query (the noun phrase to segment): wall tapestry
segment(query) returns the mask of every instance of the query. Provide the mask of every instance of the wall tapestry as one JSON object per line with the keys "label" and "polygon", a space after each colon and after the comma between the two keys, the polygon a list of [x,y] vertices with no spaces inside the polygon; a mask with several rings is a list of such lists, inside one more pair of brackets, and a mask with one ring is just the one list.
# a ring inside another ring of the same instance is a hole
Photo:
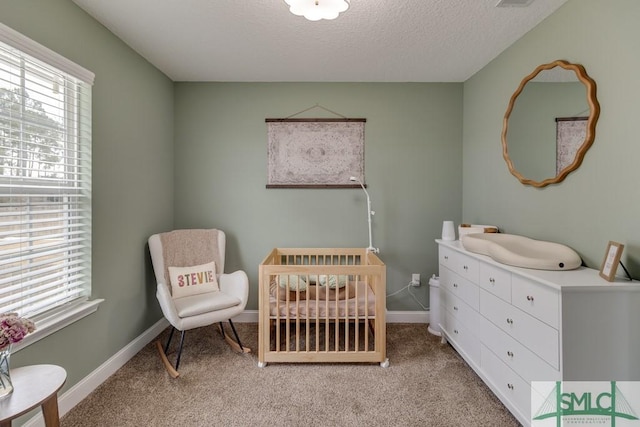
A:
{"label": "wall tapestry", "polygon": [[360,186],[357,182],[351,182],[349,177],[354,176],[364,183],[364,126],[367,119],[353,119],[349,118],[335,119],[320,119],[287,118],[283,119],[266,119],[268,139],[268,175],[267,188],[355,188]]}
{"label": "wall tapestry", "polygon": [[565,168],[575,161],[577,151],[581,147],[585,140],[587,131],[588,117],[571,117],[567,118],[556,118],[556,172],[556,176]]}

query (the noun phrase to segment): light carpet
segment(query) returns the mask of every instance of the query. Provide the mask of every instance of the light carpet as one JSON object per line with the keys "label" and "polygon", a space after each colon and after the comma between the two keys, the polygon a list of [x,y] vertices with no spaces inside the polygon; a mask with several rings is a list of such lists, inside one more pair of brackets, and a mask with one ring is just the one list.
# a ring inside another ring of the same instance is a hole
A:
{"label": "light carpet", "polygon": [[[180,368],[181,377],[173,379],[166,373],[153,342],[148,345],[106,381],[62,418],[61,427],[88,426],[379,426],[519,426],[516,420],[453,349],[428,332],[425,324],[387,324],[387,352],[391,365],[384,369],[377,364],[269,364],[262,369],[257,366],[258,324],[235,324],[244,344],[252,348],[253,353],[242,355],[232,352],[214,326],[187,332]],[[160,335],[164,342],[169,333],[167,329]]]}

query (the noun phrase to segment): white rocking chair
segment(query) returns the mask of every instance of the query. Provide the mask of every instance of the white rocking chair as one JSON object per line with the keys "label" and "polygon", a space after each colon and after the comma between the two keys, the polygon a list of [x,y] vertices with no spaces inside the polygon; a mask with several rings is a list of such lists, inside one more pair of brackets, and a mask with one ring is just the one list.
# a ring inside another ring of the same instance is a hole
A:
{"label": "white rocking chair", "polygon": [[[164,316],[173,327],[164,349],[159,339],[156,344],[162,360],[169,374],[174,378],[179,376],[178,369],[186,331],[192,329],[217,323],[224,339],[236,352],[247,353],[252,350],[242,345],[231,319],[243,311],[248,299],[248,278],[244,271],[239,271],[229,274],[224,274],[226,236],[222,230],[195,230],[187,229],[152,235],[148,240],[150,253],[157,282],[157,298]],[[211,262],[215,262],[215,268],[219,290],[180,297],[172,288],[169,271],[169,267],[190,267]],[[174,366],[169,361],[167,355],[174,330],[182,331],[179,347]],[[228,321],[235,338],[235,341],[225,331],[222,321]]]}

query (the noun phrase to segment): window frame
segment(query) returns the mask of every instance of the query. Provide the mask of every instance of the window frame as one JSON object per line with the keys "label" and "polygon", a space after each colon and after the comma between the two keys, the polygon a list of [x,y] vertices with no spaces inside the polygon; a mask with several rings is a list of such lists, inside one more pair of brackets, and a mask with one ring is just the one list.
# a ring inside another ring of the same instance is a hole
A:
{"label": "window frame", "polygon": [[[12,352],[18,351],[95,312],[104,299],[92,299],[92,280],[89,267],[89,277],[87,278],[89,290],[89,296],[74,300],[29,318],[36,323],[36,330],[27,336],[20,342],[12,345]],[[62,56],[5,25],[0,22],[0,41],[27,55],[36,59],[91,86],[94,81],[94,74],[90,71]],[[89,208],[89,223],[92,216]],[[89,115],[89,125],[91,120]],[[89,257],[89,266],[91,261]]]}

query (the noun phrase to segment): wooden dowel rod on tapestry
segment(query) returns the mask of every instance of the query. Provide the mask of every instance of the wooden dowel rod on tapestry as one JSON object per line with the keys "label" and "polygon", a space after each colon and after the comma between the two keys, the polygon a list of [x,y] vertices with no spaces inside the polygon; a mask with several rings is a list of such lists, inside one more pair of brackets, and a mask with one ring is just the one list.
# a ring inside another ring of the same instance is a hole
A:
{"label": "wooden dowel rod on tapestry", "polygon": [[266,118],[264,122],[325,122],[367,122],[366,118]]}
{"label": "wooden dowel rod on tapestry", "polygon": [[576,116],[572,117],[559,117],[555,118],[556,123],[557,122],[564,121],[586,121],[590,118],[589,117],[579,116]]}

